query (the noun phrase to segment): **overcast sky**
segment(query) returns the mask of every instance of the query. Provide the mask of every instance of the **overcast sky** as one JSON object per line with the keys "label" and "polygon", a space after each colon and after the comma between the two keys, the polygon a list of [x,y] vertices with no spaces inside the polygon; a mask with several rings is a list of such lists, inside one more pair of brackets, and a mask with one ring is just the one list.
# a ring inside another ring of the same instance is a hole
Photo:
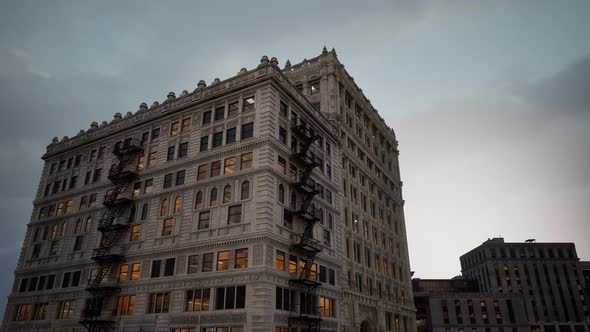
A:
{"label": "overcast sky", "polygon": [[216,77],[223,79],[235,75],[241,67],[254,68],[262,55],[276,56],[282,66],[288,57],[294,63],[318,55],[324,45],[335,48],[341,61],[398,137],[410,256],[416,278],[447,278],[460,274],[459,256],[491,237],[502,235],[508,242],[526,240],[575,242],[581,259],[590,260],[590,81],[590,1],[422,1],[342,2],[196,1],[81,1],[0,1],[0,178],[0,228],[0,310],[3,310],[31,210],[42,167],[40,157],[53,136],[73,136],[81,129],[87,129],[92,121],[110,121],[114,112],[136,111],[140,102],[163,101],[169,91],[193,90],[201,78],[209,83]]}

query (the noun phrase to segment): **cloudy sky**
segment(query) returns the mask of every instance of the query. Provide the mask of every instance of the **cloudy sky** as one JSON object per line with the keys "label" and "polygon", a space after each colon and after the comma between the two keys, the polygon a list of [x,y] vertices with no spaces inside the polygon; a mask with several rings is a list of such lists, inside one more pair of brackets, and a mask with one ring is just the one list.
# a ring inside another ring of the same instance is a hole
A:
{"label": "cloudy sky", "polygon": [[445,278],[460,274],[459,256],[491,237],[502,235],[506,240],[575,241],[581,259],[590,260],[590,78],[590,1],[392,1],[372,2],[312,1],[283,2],[168,1],[20,1],[0,2],[0,176],[0,263],[0,311],[13,280],[13,271],[29,217],[42,166],[40,157],[53,136],[73,136],[94,121],[110,120],[115,112],[136,111],[140,102],[163,101],[168,91],[192,90],[200,79],[227,78],[237,73],[241,67],[254,68],[262,55],[276,56],[282,66],[288,57],[293,63],[318,55],[324,45],[335,48],[341,61],[387,122],[398,134],[411,264],[418,278]]}

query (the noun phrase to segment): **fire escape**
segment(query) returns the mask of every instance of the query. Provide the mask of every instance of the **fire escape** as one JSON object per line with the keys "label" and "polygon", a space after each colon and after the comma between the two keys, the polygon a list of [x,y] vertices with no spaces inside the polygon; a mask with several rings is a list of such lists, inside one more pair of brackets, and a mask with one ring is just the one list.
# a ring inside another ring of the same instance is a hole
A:
{"label": "fire escape", "polygon": [[319,166],[314,156],[309,150],[313,142],[320,138],[310,127],[302,121],[299,125],[292,123],[292,131],[300,139],[299,151],[295,147],[290,159],[300,166],[300,173],[298,182],[292,184],[302,198],[299,210],[290,210],[291,216],[299,218],[303,223],[303,232],[297,236],[296,243],[292,244],[289,249],[299,257],[302,263],[298,267],[298,272],[296,276],[288,281],[291,287],[301,291],[299,307],[299,313],[294,313],[289,318],[289,327],[301,327],[303,331],[320,331],[321,318],[320,318],[316,292],[321,283],[316,281],[318,271],[312,270],[316,256],[321,250],[318,241],[313,238],[314,225],[319,221],[318,212],[312,204],[313,197],[318,194],[314,180],[310,178],[313,169]]}
{"label": "fire escape", "polygon": [[114,321],[111,315],[102,316],[103,306],[113,293],[121,289],[115,285],[106,285],[102,283],[114,266],[125,259],[122,253],[113,253],[111,250],[119,234],[128,228],[128,222],[120,223],[125,216],[129,217],[134,207],[134,203],[130,198],[119,197],[128,183],[133,183],[138,177],[137,168],[134,162],[139,155],[143,153],[143,149],[139,140],[135,139],[128,139],[116,144],[113,151],[119,162],[110,169],[108,178],[113,183],[114,187],[106,193],[103,205],[108,209],[99,222],[98,230],[102,235],[98,249],[94,249],[94,254],[92,258],[98,265],[96,276],[91,281],[86,290],[93,296],[86,300],[80,323],[90,332],[106,331],[113,328]]}

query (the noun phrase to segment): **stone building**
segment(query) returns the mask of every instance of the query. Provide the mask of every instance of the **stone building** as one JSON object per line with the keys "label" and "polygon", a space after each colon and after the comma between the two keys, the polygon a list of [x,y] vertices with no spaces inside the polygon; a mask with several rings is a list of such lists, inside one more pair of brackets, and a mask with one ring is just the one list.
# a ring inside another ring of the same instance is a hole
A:
{"label": "stone building", "polygon": [[530,330],[522,298],[519,294],[503,293],[491,293],[481,292],[476,281],[459,277],[451,279],[413,279],[413,287],[415,303],[417,310],[417,332],[471,332],[475,331],[488,332],[529,332]]}
{"label": "stone building", "polygon": [[481,290],[501,294],[518,294],[522,296],[528,318],[532,331],[561,332],[579,332],[590,331],[590,312],[588,306],[588,280],[584,273],[585,264],[580,262],[573,243],[538,243],[533,240],[517,243],[506,243],[503,238],[493,238],[460,257],[463,276],[477,280]]}
{"label": "stone building", "polygon": [[112,331],[227,332],[252,331],[413,331],[415,326],[396,141],[393,131],[389,129],[339,62],[334,51],[324,50],[319,57],[280,68],[276,59],[263,57],[257,67],[222,81],[216,78],[209,87],[201,80],[193,92],[169,93],[163,103],[141,104],[137,113],[116,114],[111,122],[94,123],[71,138],[54,138],[43,157],[45,164],[15,274],[15,280],[4,318],[4,331]]}

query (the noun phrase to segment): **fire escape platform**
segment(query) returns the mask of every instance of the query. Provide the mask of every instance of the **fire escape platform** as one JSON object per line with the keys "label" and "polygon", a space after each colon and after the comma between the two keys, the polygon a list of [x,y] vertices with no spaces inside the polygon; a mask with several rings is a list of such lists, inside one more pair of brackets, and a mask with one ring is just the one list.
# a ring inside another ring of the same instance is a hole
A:
{"label": "fire escape platform", "polygon": [[117,262],[121,261],[123,260],[125,256],[116,254],[107,254],[105,255],[97,255],[92,257],[91,259],[92,259],[98,263]]}
{"label": "fire escape platform", "polygon": [[132,170],[124,170],[120,172],[116,170],[113,169],[109,171],[109,174],[108,179],[112,181],[112,182],[123,181],[130,181],[134,180],[138,177],[138,173]]}
{"label": "fire escape platform", "polygon": [[101,232],[110,232],[114,231],[116,232],[130,228],[129,227],[129,225],[117,224],[110,224],[112,225],[104,226],[99,226],[97,229]]}
{"label": "fire escape platform", "polygon": [[121,288],[116,286],[111,286],[103,285],[105,286],[91,287],[87,287],[86,290],[94,295],[104,294],[115,293],[113,292],[118,292],[122,289]]}
{"label": "fire escape platform", "polygon": [[104,205],[108,208],[112,208],[118,206],[127,206],[133,203],[133,200],[126,198],[118,198],[112,201],[107,201],[103,202],[103,206]]}
{"label": "fire escape platform", "polygon": [[140,143],[135,142],[119,148],[118,149],[114,149],[113,154],[120,158],[125,156],[128,155],[137,154],[143,152],[143,148],[142,148]]}

